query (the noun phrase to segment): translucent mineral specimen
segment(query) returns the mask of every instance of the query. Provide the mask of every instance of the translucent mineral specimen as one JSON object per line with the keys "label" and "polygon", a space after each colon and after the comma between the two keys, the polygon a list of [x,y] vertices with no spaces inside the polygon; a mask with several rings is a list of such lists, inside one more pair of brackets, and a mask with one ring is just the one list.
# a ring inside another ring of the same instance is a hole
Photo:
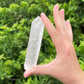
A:
{"label": "translucent mineral specimen", "polygon": [[37,17],[32,21],[30,34],[29,39],[27,50],[26,59],[25,58],[24,69],[27,70],[28,70],[36,66],[37,64],[39,54],[41,45],[42,38],[44,29],[44,24],[41,19],[39,15],[38,17]]}

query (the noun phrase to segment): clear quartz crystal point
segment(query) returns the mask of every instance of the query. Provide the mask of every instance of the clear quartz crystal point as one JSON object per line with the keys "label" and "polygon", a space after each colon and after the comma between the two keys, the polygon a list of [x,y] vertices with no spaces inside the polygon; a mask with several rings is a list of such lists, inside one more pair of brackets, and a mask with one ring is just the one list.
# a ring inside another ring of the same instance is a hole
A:
{"label": "clear quartz crystal point", "polygon": [[25,61],[24,65],[24,69],[27,70],[31,69],[37,65],[38,58],[40,50],[42,38],[44,29],[44,24],[41,19],[39,15],[38,17],[37,17],[32,21],[30,34],[29,39],[27,50],[26,58]]}

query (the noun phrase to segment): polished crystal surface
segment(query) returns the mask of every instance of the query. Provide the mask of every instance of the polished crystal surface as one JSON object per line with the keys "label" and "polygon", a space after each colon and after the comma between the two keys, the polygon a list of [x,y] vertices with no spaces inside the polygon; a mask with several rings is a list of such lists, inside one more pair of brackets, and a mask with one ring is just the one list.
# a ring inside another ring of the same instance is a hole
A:
{"label": "polished crystal surface", "polygon": [[38,58],[40,50],[42,38],[44,29],[44,24],[41,19],[39,15],[38,17],[37,17],[32,21],[30,34],[29,39],[27,50],[27,52],[24,65],[24,69],[27,70],[31,69],[37,65]]}

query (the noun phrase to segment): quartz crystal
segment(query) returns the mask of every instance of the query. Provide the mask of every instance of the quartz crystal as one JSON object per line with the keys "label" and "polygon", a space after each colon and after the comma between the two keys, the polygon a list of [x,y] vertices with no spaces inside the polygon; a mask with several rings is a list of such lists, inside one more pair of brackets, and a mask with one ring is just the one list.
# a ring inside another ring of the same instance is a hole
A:
{"label": "quartz crystal", "polygon": [[31,69],[37,65],[38,58],[40,50],[42,38],[44,29],[44,24],[41,19],[39,15],[38,17],[37,17],[32,21],[30,34],[29,39],[27,50],[27,52],[24,65],[24,69],[27,70]]}

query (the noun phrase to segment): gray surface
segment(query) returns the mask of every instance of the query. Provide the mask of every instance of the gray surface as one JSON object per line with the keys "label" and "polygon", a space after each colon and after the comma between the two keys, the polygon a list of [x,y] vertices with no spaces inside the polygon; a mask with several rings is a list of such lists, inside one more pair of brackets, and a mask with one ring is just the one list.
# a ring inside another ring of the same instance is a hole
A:
{"label": "gray surface", "polygon": [[42,38],[44,29],[44,24],[41,19],[39,15],[38,17],[37,17],[32,21],[30,34],[29,39],[27,51],[26,57],[24,65],[24,69],[27,70],[28,70],[36,66],[37,64],[39,54],[41,45]]}

